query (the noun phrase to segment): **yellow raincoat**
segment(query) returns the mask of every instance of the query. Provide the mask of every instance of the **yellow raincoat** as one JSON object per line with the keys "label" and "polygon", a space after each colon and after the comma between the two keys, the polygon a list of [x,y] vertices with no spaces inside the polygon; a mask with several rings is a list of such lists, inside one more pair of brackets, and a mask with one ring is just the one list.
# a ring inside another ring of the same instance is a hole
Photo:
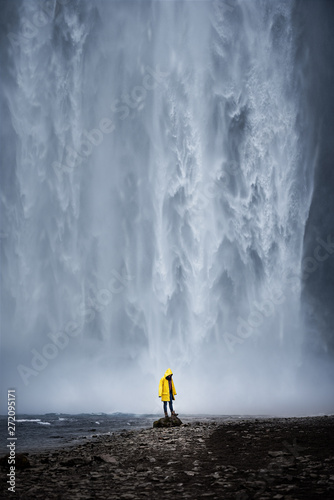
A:
{"label": "yellow raincoat", "polygon": [[[165,373],[163,377],[160,379],[159,388],[159,398],[160,396],[162,401],[170,401],[169,383],[166,377],[173,374],[170,368],[168,368]],[[177,394],[175,388],[173,378],[172,381],[172,398],[175,399],[174,396]]]}

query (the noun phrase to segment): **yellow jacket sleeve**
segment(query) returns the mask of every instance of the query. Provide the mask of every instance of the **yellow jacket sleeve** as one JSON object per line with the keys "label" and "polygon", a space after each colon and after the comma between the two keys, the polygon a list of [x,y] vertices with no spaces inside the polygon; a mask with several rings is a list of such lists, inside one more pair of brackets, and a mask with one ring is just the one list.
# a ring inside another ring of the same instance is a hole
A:
{"label": "yellow jacket sleeve", "polygon": [[160,379],[159,388],[159,397],[163,396],[162,395],[162,394],[163,378]]}

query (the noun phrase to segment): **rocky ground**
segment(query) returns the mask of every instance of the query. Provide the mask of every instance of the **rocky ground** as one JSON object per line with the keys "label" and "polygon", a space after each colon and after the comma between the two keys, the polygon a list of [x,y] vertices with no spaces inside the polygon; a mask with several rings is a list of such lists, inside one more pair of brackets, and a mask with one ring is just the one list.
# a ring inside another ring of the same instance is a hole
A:
{"label": "rocky ground", "polygon": [[334,499],[334,417],[329,417],[262,419],[248,419],[235,421],[199,422],[168,428],[155,428],[138,431],[129,431],[98,438],[76,447],[27,454],[27,461],[22,457],[21,468],[16,468],[16,494],[8,492],[6,481],[6,459],[2,460],[2,471],[0,487],[0,498],[39,499],[129,499],[205,498],[246,500],[251,499],[295,500],[300,499]]}

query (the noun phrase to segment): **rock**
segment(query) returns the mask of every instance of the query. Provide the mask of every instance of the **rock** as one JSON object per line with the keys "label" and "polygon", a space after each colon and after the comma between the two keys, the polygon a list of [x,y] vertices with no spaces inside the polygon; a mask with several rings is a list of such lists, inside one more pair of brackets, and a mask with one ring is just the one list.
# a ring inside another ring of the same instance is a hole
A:
{"label": "rock", "polygon": [[244,490],[242,490],[238,492],[237,491],[235,499],[238,500],[248,500],[249,498],[249,497],[246,491]]}
{"label": "rock", "polygon": [[148,468],[145,464],[139,463],[136,467],[137,472],[143,472],[147,470]]}
{"label": "rock", "polygon": [[101,455],[94,456],[94,460],[99,462],[103,462],[112,464],[117,465],[118,463],[117,459],[114,457],[110,455],[104,454],[99,454]]}
{"label": "rock", "polygon": [[182,421],[177,417],[163,417],[165,418],[161,418],[153,423],[153,427],[155,428],[168,427],[180,426],[182,425]]}
{"label": "rock", "polygon": [[39,492],[39,489],[35,486],[34,486],[28,490],[27,493],[31,494],[29,495],[34,495]]}
{"label": "rock", "polygon": [[17,453],[15,457],[15,464],[16,468],[20,469],[24,469],[30,467],[30,463],[26,455],[19,453]]}
{"label": "rock", "polygon": [[280,457],[285,455],[289,455],[286,452],[282,451],[268,451],[268,454],[272,457]]}
{"label": "rock", "polygon": [[69,457],[68,459],[61,461],[60,460],[60,465],[62,465],[66,467],[69,467],[79,465],[86,465],[90,463],[92,461],[88,458],[74,457]]}
{"label": "rock", "polygon": [[[30,467],[30,463],[26,455],[25,455],[21,453],[17,453],[15,456],[15,467],[18,469],[24,469]],[[9,454],[8,454],[0,458],[0,465],[3,467],[7,467],[9,466],[8,462]]]}

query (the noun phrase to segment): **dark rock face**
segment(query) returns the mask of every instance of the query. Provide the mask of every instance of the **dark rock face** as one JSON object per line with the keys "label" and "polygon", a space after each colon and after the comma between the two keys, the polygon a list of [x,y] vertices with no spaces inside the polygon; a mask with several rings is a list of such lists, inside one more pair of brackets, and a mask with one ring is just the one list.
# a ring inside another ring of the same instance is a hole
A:
{"label": "dark rock face", "polygon": [[153,427],[156,428],[164,428],[181,426],[182,425],[182,421],[177,417],[175,416],[171,416],[173,417],[167,417],[161,418],[153,423]]}

